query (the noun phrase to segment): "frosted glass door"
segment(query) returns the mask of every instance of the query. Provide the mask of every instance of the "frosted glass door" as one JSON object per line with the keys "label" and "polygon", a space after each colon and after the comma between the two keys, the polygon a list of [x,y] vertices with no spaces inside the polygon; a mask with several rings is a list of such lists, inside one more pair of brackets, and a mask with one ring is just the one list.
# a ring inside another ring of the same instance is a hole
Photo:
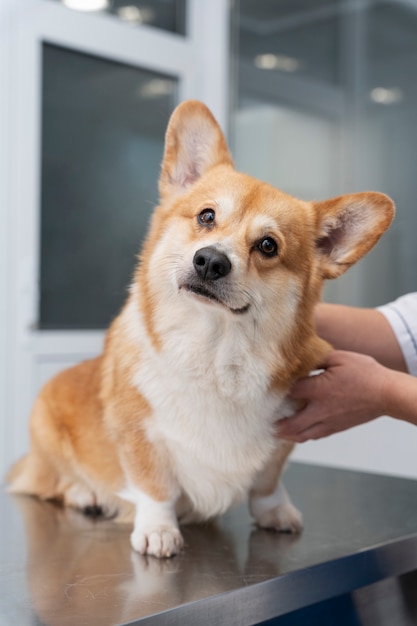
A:
{"label": "frosted glass door", "polygon": [[95,329],[105,328],[117,313],[125,298],[139,248],[147,228],[150,215],[158,197],[157,186],[166,125],[177,98],[177,82],[174,78],[47,44],[43,44],[41,225],[39,329],[44,330]]}

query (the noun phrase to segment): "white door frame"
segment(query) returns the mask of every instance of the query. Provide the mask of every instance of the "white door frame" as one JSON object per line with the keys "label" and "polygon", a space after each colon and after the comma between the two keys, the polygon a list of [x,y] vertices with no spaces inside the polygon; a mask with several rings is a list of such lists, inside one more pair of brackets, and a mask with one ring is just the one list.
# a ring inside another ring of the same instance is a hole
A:
{"label": "white door frame", "polygon": [[[10,321],[11,317],[10,294],[10,281],[11,265],[9,240],[11,215],[9,210],[10,174],[10,116],[11,112],[10,99],[6,96],[9,92],[11,83],[11,42],[10,31],[11,17],[4,2],[0,2],[0,94],[0,156],[0,426],[3,419],[4,427],[8,420],[8,393],[10,386]],[[5,459],[9,446],[5,426],[0,432],[0,459]]]}
{"label": "white door frame", "polygon": [[[178,79],[179,99],[196,98],[205,101],[225,128],[228,115],[229,0],[188,0],[186,37],[145,26],[132,27],[107,14],[83,14],[47,0],[19,0],[19,11],[16,10],[16,0],[3,0],[10,8],[12,15],[8,58],[11,64],[0,75],[0,90],[11,71],[13,79],[6,110],[10,119],[7,127],[0,127],[7,141],[10,158],[10,174],[8,182],[7,233],[8,294],[4,341],[8,340],[6,382],[3,400],[4,410],[0,416],[0,440],[8,442],[2,456],[5,466],[28,448],[28,416],[38,385],[35,369],[43,362],[66,365],[98,354],[102,347],[104,333],[100,331],[37,331],[39,291],[40,221],[41,100],[42,42],[54,44],[88,54],[174,76]],[[209,32],[217,32],[215,45],[206,37]],[[7,161],[0,155],[0,166]]]}

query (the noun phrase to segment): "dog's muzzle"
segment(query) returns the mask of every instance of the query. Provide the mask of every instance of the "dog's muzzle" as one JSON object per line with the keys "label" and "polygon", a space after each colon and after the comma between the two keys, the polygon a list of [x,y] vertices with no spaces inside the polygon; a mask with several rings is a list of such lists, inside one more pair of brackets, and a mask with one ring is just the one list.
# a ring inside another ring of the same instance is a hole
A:
{"label": "dog's muzzle", "polygon": [[196,251],[193,258],[193,270],[180,282],[180,288],[217,303],[225,307],[235,314],[244,314],[249,310],[250,304],[248,303],[240,307],[231,306],[230,299],[230,286],[227,281],[219,280],[227,277],[233,268],[228,256],[213,246],[207,246]]}

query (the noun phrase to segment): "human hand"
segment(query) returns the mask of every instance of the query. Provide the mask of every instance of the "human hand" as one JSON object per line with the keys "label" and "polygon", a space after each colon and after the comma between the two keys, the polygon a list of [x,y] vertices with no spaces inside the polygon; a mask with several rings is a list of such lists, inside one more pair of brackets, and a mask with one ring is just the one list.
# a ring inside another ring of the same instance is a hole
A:
{"label": "human hand", "polygon": [[371,357],[353,352],[341,351],[332,351],[321,366],[325,369],[323,373],[298,380],[291,389],[290,398],[306,401],[305,406],[294,415],[276,423],[278,437],[301,443],[311,439],[319,439],[369,421],[384,414],[384,384],[389,371]]}

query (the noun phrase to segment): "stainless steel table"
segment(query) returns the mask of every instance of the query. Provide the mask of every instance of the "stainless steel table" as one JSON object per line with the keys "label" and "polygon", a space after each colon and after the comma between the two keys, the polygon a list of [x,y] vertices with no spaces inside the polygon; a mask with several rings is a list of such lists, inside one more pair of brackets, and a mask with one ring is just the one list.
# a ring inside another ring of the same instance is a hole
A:
{"label": "stainless steel table", "polygon": [[13,497],[1,491],[0,500],[0,626],[103,626],[119,624],[175,624],[245,626],[275,618],[274,625],[315,624],[395,626],[417,624],[417,481],[393,478],[293,463],[287,471],[285,481],[295,502],[304,512],[305,531],[298,537],[259,530],[254,527],[243,505],[230,512],[216,523],[184,528],[186,547],[184,554],[169,560],[142,557],[132,552],[129,543],[130,528],[108,521],[88,519],[79,514],[27,497]]}

